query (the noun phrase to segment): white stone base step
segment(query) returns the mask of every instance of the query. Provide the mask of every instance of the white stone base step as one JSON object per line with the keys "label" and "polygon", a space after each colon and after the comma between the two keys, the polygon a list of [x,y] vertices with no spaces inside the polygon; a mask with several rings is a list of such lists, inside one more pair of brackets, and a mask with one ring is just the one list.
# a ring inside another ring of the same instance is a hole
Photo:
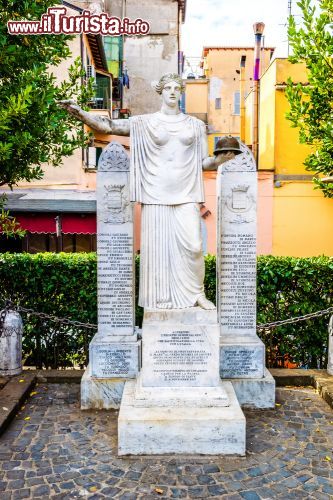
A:
{"label": "white stone base step", "polygon": [[144,387],[142,384],[141,372],[138,377],[135,391],[136,407],[159,406],[159,407],[174,406],[180,406],[186,403],[186,406],[201,407],[228,406],[229,404],[229,400],[222,380],[217,386],[211,387]]}
{"label": "white stone base step", "polygon": [[266,367],[264,370],[264,377],[260,379],[251,379],[247,378],[229,379],[233,386],[239,403],[243,408],[260,409],[264,409],[275,408],[275,391],[276,385],[273,377]]}
{"label": "white stone base step", "polygon": [[[118,455],[155,455],[168,454],[241,455],[245,455],[246,425],[245,417],[237,400],[235,392],[230,382],[222,382],[223,388],[229,400],[229,406],[195,406],[189,402],[184,401],[179,405],[159,406],[153,399],[147,401],[147,405],[143,406],[141,400],[136,400],[136,381],[126,381],[118,419]],[[154,388],[157,394],[156,399],[161,388]]]}

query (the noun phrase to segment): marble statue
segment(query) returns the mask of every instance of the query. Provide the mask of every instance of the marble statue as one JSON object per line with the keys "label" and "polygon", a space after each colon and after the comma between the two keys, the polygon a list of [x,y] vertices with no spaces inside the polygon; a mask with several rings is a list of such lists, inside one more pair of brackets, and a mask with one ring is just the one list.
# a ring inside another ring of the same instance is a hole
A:
{"label": "marble statue", "polygon": [[182,113],[179,108],[179,102],[183,88],[182,79],[176,74],[166,74],[157,82],[153,82],[152,87],[162,96],[162,105],[159,112],[113,120],[84,111],[72,101],[63,101],[59,104],[77,118],[98,132],[131,137],[130,197],[131,201],[141,203],[142,207],[139,305],[147,309],[180,309],[198,306],[204,309],[214,309],[215,305],[206,298],[204,290],[204,257],[203,259],[199,203],[204,202],[202,170],[215,170],[225,159],[221,153],[213,158],[208,156],[205,124],[196,118]]}

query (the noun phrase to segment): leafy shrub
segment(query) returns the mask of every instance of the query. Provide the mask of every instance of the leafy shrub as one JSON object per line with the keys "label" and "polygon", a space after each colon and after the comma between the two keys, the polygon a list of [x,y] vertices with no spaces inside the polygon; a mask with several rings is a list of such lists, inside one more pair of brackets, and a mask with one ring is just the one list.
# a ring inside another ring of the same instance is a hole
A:
{"label": "leafy shrub", "polygon": [[[325,309],[333,305],[333,258],[325,257],[302,258],[262,256],[258,258],[257,289],[258,304],[257,309],[257,324],[300,316]],[[327,364],[328,315],[288,325],[281,326],[266,333],[261,331],[260,336],[267,347],[267,366],[282,366],[286,357],[300,366],[308,368],[325,368]]]}
{"label": "leafy shrub", "polygon": [[[37,254],[0,254],[0,304],[7,298],[21,306],[57,316],[88,323],[97,323],[96,270],[96,254],[41,253]],[[328,257],[303,258],[260,256],[258,260],[258,324],[294,317],[324,309],[332,305],[333,289],[333,259]],[[86,364],[89,342],[94,332],[88,329],[68,326],[42,319],[31,314],[23,314],[25,331],[23,342],[23,353],[26,365],[42,367],[62,367]],[[327,332],[328,316],[283,326],[269,331],[260,331],[259,334],[266,345],[268,367],[283,366],[286,359],[304,367],[322,368],[326,366],[327,358]],[[216,293],[216,264],[215,257],[210,255],[205,258],[206,267],[205,284],[207,297],[214,302]],[[137,306],[136,311],[136,323],[141,326],[143,310]],[[138,294],[139,257],[136,261],[136,299]]]}

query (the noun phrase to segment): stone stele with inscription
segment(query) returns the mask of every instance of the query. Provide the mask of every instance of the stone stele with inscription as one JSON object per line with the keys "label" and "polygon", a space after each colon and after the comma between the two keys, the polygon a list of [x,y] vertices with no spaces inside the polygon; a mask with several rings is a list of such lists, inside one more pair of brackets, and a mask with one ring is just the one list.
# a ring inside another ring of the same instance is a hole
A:
{"label": "stone stele with inscription", "polygon": [[81,387],[81,405],[82,409],[97,408],[115,408],[119,407],[125,380],[136,377],[139,370],[140,351],[135,328],[134,301],[133,219],[133,205],[129,199],[129,158],[124,148],[118,142],[112,142],[103,151],[98,164],[97,181],[97,250],[98,302],[98,331],[90,343],[90,363],[83,377]]}
{"label": "stone stele with inscription", "polygon": [[220,373],[222,379],[231,380],[240,403],[244,406],[264,408],[275,406],[275,382],[265,367],[265,346],[256,333],[256,292],[257,226],[257,187],[258,181],[255,161],[251,151],[243,143],[239,143],[240,153],[219,166],[217,177],[218,233],[217,244],[217,276],[218,314],[221,338],[220,351]]}

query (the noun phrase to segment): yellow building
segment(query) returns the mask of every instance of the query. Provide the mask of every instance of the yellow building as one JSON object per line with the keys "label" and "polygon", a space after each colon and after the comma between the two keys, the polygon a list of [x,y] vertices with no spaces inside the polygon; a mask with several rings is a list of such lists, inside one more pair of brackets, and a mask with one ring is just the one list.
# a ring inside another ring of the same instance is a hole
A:
{"label": "yellow building", "polygon": [[[287,78],[291,77],[294,83],[307,81],[306,68],[301,64],[292,64],[286,59],[275,59],[263,74],[260,80],[259,123],[259,177],[266,182],[261,194],[259,209],[259,230],[265,241],[265,251],[259,252],[285,256],[300,256],[333,255],[333,233],[332,229],[333,213],[333,201],[324,197],[319,189],[315,191],[311,173],[305,170],[303,163],[310,150],[308,146],[299,144],[298,129],[292,128],[286,117],[289,106],[285,93]],[[250,147],[252,143],[251,123],[252,117],[252,95],[250,92],[245,101],[245,118],[246,142]]]}
{"label": "yellow building", "polygon": [[195,79],[189,79],[185,80],[185,93],[182,95],[184,96],[183,107],[187,114],[194,116],[203,121],[207,124],[208,118],[207,107],[208,109],[208,80],[205,78],[199,78]]}
{"label": "yellow building", "polygon": [[[254,51],[254,47],[204,47],[203,52],[203,65],[205,76],[208,81],[207,100],[208,139],[209,153],[212,154],[217,140],[222,136],[229,134],[239,138],[241,134],[241,124],[240,115],[244,97],[250,92],[253,85]],[[262,73],[267,68],[271,60],[275,48],[263,48],[261,52],[261,63]],[[187,99],[187,103],[186,111],[192,104],[190,101],[190,94]],[[243,69],[241,72],[241,61],[243,61]]]}

